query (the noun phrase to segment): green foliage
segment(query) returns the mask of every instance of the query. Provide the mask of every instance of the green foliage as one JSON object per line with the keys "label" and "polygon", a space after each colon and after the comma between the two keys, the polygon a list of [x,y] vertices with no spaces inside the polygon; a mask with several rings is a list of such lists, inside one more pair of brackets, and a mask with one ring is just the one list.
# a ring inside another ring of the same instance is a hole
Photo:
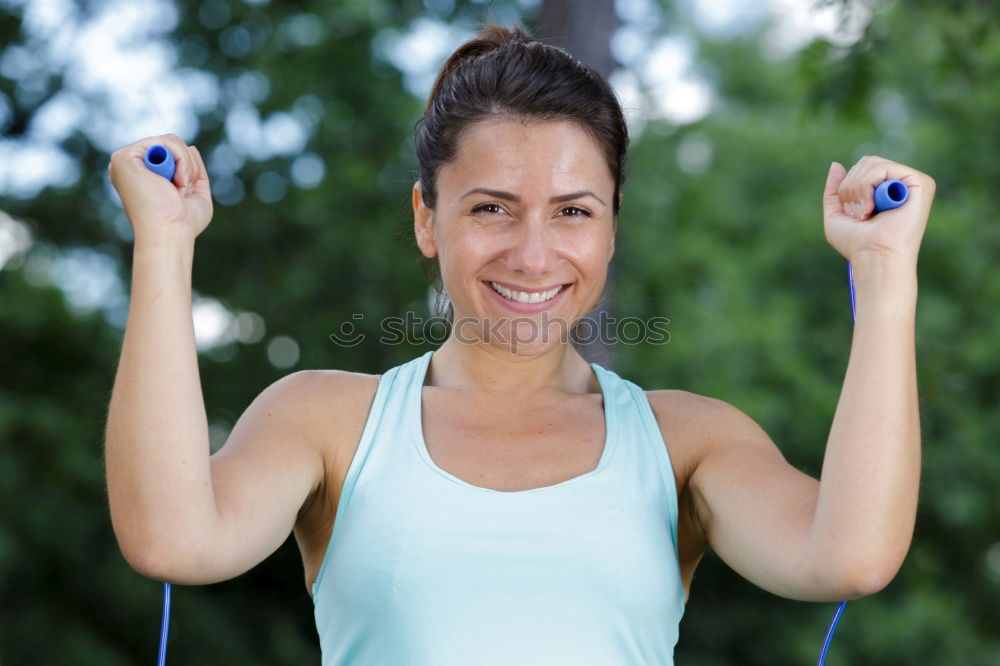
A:
{"label": "green foliage", "polygon": [[[985,554],[1000,541],[996,495],[1000,466],[990,435],[997,430],[999,322],[990,305],[1000,300],[998,208],[1000,31],[996,11],[984,3],[880,3],[862,41],[847,50],[819,40],[783,62],[761,56],[762,29],[723,42],[699,37],[700,68],[716,88],[717,106],[704,120],[680,127],[654,121],[634,140],[619,230],[614,315],[670,318],[668,345],[617,345],[616,371],[646,388],[678,388],[723,399],[746,411],[772,436],[792,464],[817,478],[850,347],[851,324],[845,260],[824,241],[819,202],[827,167],[833,159],[849,165],[865,154],[878,154],[928,172],[938,183],[937,199],[921,252],[917,339],[924,450],[921,499],[913,547],[897,578],[883,593],[848,604],[827,663],[833,666],[855,663],[994,663],[999,650],[1000,574]],[[178,6],[178,64],[217,76],[224,94],[200,119],[196,142],[206,155],[229,143],[225,118],[234,106],[247,103],[246,74],[262,75],[266,91],[254,104],[263,117],[282,111],[314,114],[317,124],[305,148],[325,161],[325,176],[316,188],[295,187],[291,155],[249,160],[216,180],[225,199],[197,246],[194,287],[232,310],[259,312],[268,328],[260,343],[234,342],[200,356],[201,377],[210,422],[227,429],[265,386],[295,368],[329,368],[377,372],[412,358],[428,346],[378,344],[382,317],[428,313],[408,203],[415,168],[410,132],[424,102],[405,92],[400,72],[372,53],[379,31],[402,28],[426,11],[420,2],[259,3],[208,0]],[[105,417],[122,331],[100,315],[72,310],[60,291],[33,278],[41,248],[93,248],[118,262],[127,286],[131,244],[106,186],[107,154],[79,130],[62,144],[81,164],[82,179],[29,200],[0,197],[0,208],[29,225],[37,241],[28,260],[0,271],[0,344],[6,353],[0,384],[0,662],[128,664],[152,660],[159,627],[161,585],[132,572],[119,553],[108,517],[101,453]],[[175,588],[169,655],[172,663],[317,663],[319,652],[298,552],[291,538],[275,555],[243,576],[214,586]],[[682,626],[676,661],[685,665],[811,663],[835,606],[784,600],[756,589],[709,553],[697,571]],[[0,89],[14,109],[4,138],[20,138],[44,100],[65,82],[57,69],[34,96],[0,74]],[[293,337],[302,351],[296,367],[278,370],[268,360],[267,345],[276,334]],[[9,3],[0,13],[0,57],[21,38],[20,5]],[[290,21],[315,15],[323,38],[305,45],[287,42]],[[327,337],[352,320],[368,338],[356,347],[339,347]],[[460,2],[440,18],[471,24],[482,8]],[[227,55],[222,44],[242,25],[251,47]]]}
{"label": "green foliage", "polygon": [[[993,119],[1000,113],[1000,86],[986,73],[1000,70],[995,13],[974,2],[946,8],[928,3],[878,11],[863,40],[846,52],[824,41],[814,42],[789,61],[770,62],[759,55],[759,34],[728,42],[701,41],[702,66],[715,77],[719,96],[716,112],[688,126],[651,125],[633,150],[620,227],[618,290],[615,313],[670,317],[670,344],[616,347],[620,373],[648,388],[679,388],[726,400],[747,412],[770,434],[793,465],[818,479],[826,440],[846,367],[852,328],[845,260],[824,241],[820,199],[829,162],[851,165],[864,154],[877,154],[924,170],[935,178],[939,189],[920,255],[917,351],[924,448],[921,497],[912,551],[893,583],[878,595],[848,603],[827,663],[994,663],[1000,648],[997,626],[1000,573],[986,558],[1000,536],[995,488],[1000,480],[1000,462],[989,435],[996,427],[998,321],[988,304],[997,302],[997,194],[999,130]],[[805,663],[814,658],[836,605],[801,604],[762,593],[709,554],[696,572],[676,657],[681,665]],[[712,160],[702,168],[680,168],[692,145],[697,156],[710,146]]]}

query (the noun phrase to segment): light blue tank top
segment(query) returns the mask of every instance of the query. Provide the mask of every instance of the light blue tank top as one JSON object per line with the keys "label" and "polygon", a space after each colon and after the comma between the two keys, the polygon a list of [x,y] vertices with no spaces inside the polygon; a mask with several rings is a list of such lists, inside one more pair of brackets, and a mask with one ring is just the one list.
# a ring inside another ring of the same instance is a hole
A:
{"label": "light blue tank top", "polygon": [[380,375],[377,392],[343,487],[328,548],[313,588],[314,611],[324,666],[550,666],[554,664],[609,666],[670,665],[685,604],[677,550],[677,495],[669,455],[643,389],[592,362],[603,393],[607,439],[598,465],[590,472],[553,485],[521,491],[499,491],[472,485],[436,466],[423,440],[421,417],[422,388],[433,350]]}

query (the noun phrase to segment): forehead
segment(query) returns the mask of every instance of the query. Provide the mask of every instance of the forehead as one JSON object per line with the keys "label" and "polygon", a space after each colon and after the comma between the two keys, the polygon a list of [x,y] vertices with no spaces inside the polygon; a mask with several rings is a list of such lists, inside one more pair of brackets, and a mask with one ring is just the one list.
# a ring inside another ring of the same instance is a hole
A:
{"label": "forehead", "polygon": [[448,192],[468,186],[488,186],[526,192],[532,191],[547,192],[553,189],[564,191],[585,187],[596,190],[613,190],[613,180],[602,151],[596,140],[577,124],[567,121],[548,121],[513,119],[493,119],[472,124],[460,134],[455,160],[441,169],[438,179],[439,190]]}

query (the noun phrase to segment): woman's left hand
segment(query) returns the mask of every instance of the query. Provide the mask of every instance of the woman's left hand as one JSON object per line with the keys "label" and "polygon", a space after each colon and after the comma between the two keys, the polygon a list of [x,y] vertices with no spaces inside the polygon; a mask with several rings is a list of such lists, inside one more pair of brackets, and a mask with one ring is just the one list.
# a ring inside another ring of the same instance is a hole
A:
{"label": "woman's left hand", "polygon": [[[876,156],[864,156],[848,171],[838,162],[831,163],[823,196],[824,227],[826,240],[846,259],[855,262],[864,257],[910,262],[915,266],[920,245],[929,215],[936,188],[933,178],[910,167]],[[910,194],[903,205],[874,215],[874,190],[882,181],[897,178],[907,186]]]}

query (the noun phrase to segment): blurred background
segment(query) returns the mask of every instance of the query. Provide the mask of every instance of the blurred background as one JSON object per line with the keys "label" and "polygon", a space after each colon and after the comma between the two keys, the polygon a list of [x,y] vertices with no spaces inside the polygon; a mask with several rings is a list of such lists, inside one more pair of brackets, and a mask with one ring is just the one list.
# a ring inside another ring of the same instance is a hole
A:
{"label": "blurred background", "polygon": [[[219,449],[242,410],[272,381],[301,369],[329,367],[377,374],[441,344],[440,329],[398,346],[378,342],[382,317],[429,314],[431,292],[413,238],[409,193],[416,176],[412,131],[439,65],[486,18],[525,25],[538,38],[563,46],[610,78],[627,111],[632,145],[607,309],[613,316],[668,317],[668,344],[617,344],[587,353],[642,387],[683,389],[729,401],[757,420],[795,466],[817,479],[851,344],[851,321],[846,263],[824,240],[819,201],[828,165],[876,153],[933,175],[938,193],[920,255],[917,342],[924,453],[920,504],[912,550],[895,580],[879,594],[847,604],[827,664],[1000,664],[1000,453],[999,271],[1000,19],[991,2],[585,0],[268,2],[264,0],[0,0],[0,648],[0,664],[151,664],[156,652],[163,586],[134,572],[122,558],[111,528],[103,476],[104,422],[128,309],[132,231],[106,175],[110,152],[145,136],[172,132],[199,146],[208,164],[216,206],[214,221],[196,242],[193,315],[213,451]],[[291,538],[273,556],[243,576],[217,585],[174,588],[169,662],[180,664],[318,664],[318,641],[297,547]],[[684,666],[813,664],[836,605],[784,600],[750,585],[709,552],[694,579],[675,659]],[[350,348],[330,340],[350,323],[366,338]]]}

